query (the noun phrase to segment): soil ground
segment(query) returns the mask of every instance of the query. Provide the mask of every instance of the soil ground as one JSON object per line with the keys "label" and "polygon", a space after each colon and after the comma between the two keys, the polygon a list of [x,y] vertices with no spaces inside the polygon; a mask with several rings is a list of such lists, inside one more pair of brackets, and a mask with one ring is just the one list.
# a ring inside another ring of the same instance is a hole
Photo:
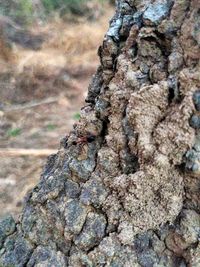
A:
{"label": "soil ground", "polygon": [[[14,148],[18,151],[20,149],[36,149],[40,150],[47,149],[52,149],[56,150],[59,146],[59,142],[72,128],[73,123],[78,120],[80,107],[84,104],[84,99],[86,95],[88,85],[92,75],[95,71],[98,64],[97,50],[102,40],[104,34],[108,26],[108,21],[113,11],[110,7],[104,15],[95,22],[91,22],[83,21],[78,24],[68,24],[58,19],[55,21],[45,26],[38,26],[33,28],[32,32],[45,36],[43,44],[39,50],[32,50],[15,45],[7,58],[0,55],[0,141],[0,150]],[[0,162],[0,216],[10,213],[16,216],[20,213],[23,199],[26,194],[38,181],[46,160],[45,156],[36,156],[32,155],[24,156],[20,154],[17,156],[11,156],[6,153],[1,153]]]}

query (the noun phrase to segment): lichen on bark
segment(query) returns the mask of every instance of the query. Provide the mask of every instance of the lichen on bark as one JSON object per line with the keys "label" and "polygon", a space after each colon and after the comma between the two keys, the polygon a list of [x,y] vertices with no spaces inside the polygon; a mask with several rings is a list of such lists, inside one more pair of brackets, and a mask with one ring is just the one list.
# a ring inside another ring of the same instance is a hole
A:
{"label": "lichen on bark", "polygon": [[[184,266],[198,267],[200,255],[199,241],[200,233],[200,200],[199,196],[200,162],[200,34],[200,3],[196,0],[142,0],[122,0],[116,2],[116,12],[110,23],[110,27],[99,50],[101,64],[91,82],[85,107],[81,109],[81,118],[68,137],[63,139],[58,153],[50,157],[42,175],[40,182],[27,197],[23,212],[19,221],[15,223],[10,216],[0,222],[0,266],[64,266],[79,267],[83,266],[168,267]],[[87,137],[89,133],[93,136],[90,142],[81,144],[77,142],[82,135]]]}

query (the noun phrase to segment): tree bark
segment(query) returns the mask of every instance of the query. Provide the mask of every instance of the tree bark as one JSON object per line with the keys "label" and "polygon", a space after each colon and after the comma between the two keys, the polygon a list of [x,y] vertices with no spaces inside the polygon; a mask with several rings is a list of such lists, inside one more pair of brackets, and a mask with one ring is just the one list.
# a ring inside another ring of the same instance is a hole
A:
{"label": "tree bark", "polygon": [[81,266],[152,267],[200,267],[200,246],[199,242],[200,230],[200,112],[200,4],[198,0],[122,0],[116,2],[116,13],[110,23],[110,27],[99,50],[101,64],[89,87],[86,106],[81,109],[81,118],[68,137],[63,139],[58,153],[49,158],[39,183],[27,197],[20,220],[16,222],[10,216],[0,222],[0,266],[66,266],[77,267]]}

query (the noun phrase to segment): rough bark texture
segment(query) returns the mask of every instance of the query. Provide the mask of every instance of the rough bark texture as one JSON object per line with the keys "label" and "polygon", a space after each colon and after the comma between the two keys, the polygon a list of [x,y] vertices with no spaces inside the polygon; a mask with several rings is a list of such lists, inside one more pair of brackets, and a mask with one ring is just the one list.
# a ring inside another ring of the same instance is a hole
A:
{"label": "rough bark texture", "polygon": [[[0,266],[62,266],[80,267],[84,266],[141,267],[200,267],[200,246],[199,242],[200,230],[200,69],[200,4],[198,0],[125,0],[117,1],[117,9],[99,52],[101,64],[89,88],[86,106],[82,109],[81,119],[69,136],[62,140],[59,152],[49,158],[40,182],[27,197],[25,206],[20,221],[15,223],[11,216],[0,222]],[[88,136],[88,142],[79,142],[82,136]]]}

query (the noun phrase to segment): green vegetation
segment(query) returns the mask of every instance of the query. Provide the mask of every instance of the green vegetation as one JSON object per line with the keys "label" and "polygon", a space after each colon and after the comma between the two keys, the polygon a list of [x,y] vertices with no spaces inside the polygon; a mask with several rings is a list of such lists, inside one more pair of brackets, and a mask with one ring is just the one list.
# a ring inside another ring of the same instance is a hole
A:
{"label": "green vegetation", "polygon": [[16,19],[20,22],[22,23],[29,24],[32,22],[33,18],[33,8],[31,0],[19,0],[18,7],[15,14],[16,15]]}
{"label": "green vegetation", "polygon": [[80,112],[79,114],[78,112],[74,114],[73,117],[74,120],[79,120],[81,116],[80,117]]}
{"label": "green vegetation", "polygon": [[[81,15],[81,16],[86,14],[88,10],[88,8],[87,4],[90,2],[92,2],[92,0],[41,0],[43,5],[45,9],[48,13],[52,11],[59,10],[61,15],[68,13],[71,13],[77,15]],[[106,0],[96,0],[96,2],[102,3]],[[94,0],[93,1],[94,3]]]}
{"label": "green vegetation", "polygon": [[52,0],[42,0],[42,3],[46,12],[48,13],[53,11],[59,8],[60,5],[59,4],[60,0],[54,0],[56,1]]}
{"label": "green vegetation", "polygon": [[12,128],[7,131],[7,136],[10,137],[15,137],[21,134],[21,129],[19,128]]}
{"label": "green vegetation", "polygon": [[65,5],[63,7],[62,13],[65,13],[70,12],[76,15],[83,15],[87,12],[87,8],[86,3],[89,1],[87,0],[63,0],[64,3],[65,1]]}
{"label": "green vegetation", "polygon": [[56,129],[57,125],[53,124],[49,124],[46,126],[48,131],[52,131]]}
{"label": "green vegetation", "polygon": [[33,19],[33,9],[32,0],[17,0],[19,1],[10,0],[4,1],[6,0],[0,0],[0,15],[2,15],[10,17],[15,21],[21,24],[25,24],[26,25],[31,23]]}
{"label": "green vegetation", "polygon": [[28,25],[36,19],[42,19],[46,18],[54,12],[56,12],[63,17],[66,14],[73,14],[77,16],[81,16],[90,14],[93,10],[92,11],[88,4],[91,2],[97,2],[102,4],[106,0],[39,0],[35,6],[34,0],[17,0],[19,1],[13,0],[0,0],[0,15],[10,16],[16,22],[24,25]]}

